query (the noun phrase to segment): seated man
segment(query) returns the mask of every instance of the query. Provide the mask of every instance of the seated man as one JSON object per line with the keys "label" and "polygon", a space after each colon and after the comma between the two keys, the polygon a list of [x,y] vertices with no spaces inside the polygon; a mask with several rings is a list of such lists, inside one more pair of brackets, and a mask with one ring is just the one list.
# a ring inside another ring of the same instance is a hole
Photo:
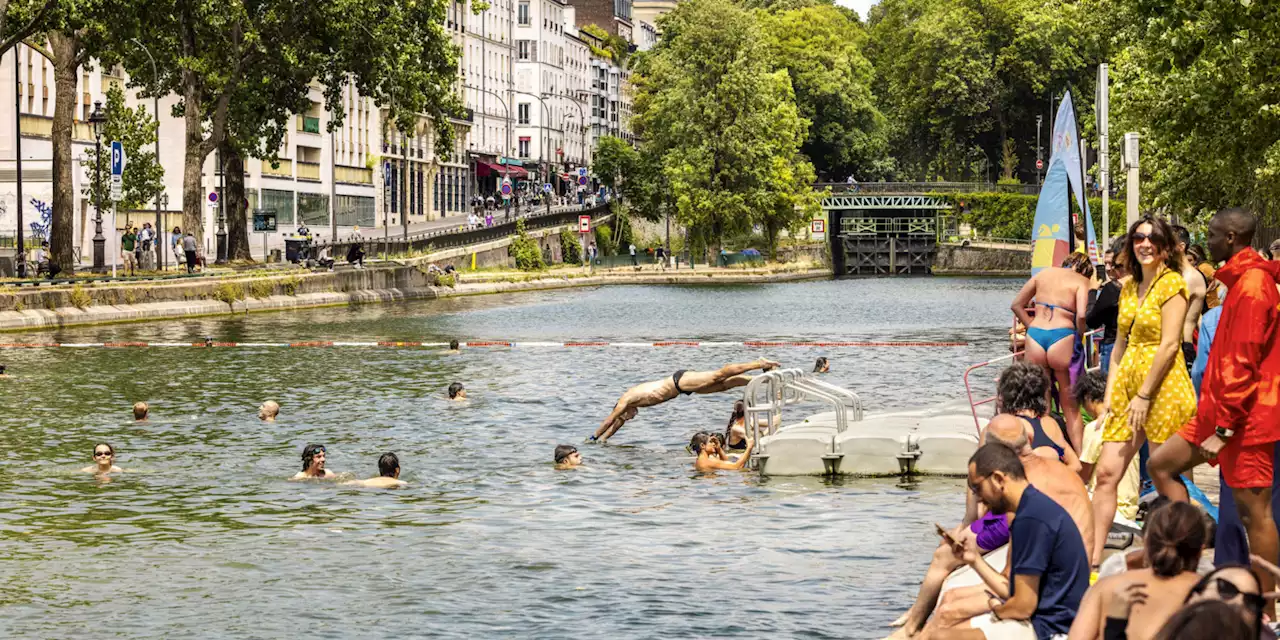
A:
{"label": "seated man", "polygon": [[134,404],[132,409],[134,418],[136,422],[146,421],[149,416],[149,407],[147,403],[141,401]]}
{"label": "seated man", "polygon": [[582,465],[582,458],[577,448],[571,445],[559,445],[555,448],[554,455],[554,461],[558,470],[573,468]]}
{"label": "seated man", "polygon": [[364,480],[351,481],[343,484],[374,488],[399,488],[405,486],[409,483],[398,479],[400,468],[398,458],[395,453],[390,452],[382,455],[379,459],[378,464],[380,476]]}
{"label": "seated man", "polygon": [[973,542],[952,549],[954,555],[972,567],[982,579],[988,591],[985,595],[992,611],[936,633],[944,639],[978,640],[1050,638],[1068,633],[1089,584],[1090,565],[1083,538],[1068,511],[1030,484],[1018,455],[999,443],[987,443],[970,458],[968,485],[991,512],[1012,514],[1008,580],[988,565]]}
{"label": "seated man", "polygon": [[455,401],[463,401],[467,399],[467,395],[465,389],[462,384],[458,382],[454,382],[449,385],[448,392],[449,399]]}
{"label": "seated man", "polygon": [[337,474],[325,468],[326,452],[324,445],[316,444],[307,444],[302,453],[302,470],[290,479],[295,480],[318,479],[330,479],[335,478]]}
{"label": "seated man", "polygon": [[258,415],[259,419],[265,422],[275,422],[281,407],[276,401],[268,400],[263,403],[260,407]]}
{"label": "seated man", "polygon": [[[1071,516],[1087,548],[1092,544],[1094,528],[1093,515],[1088,493],[1079,477],[1060,461],[1038,455],[1031,446],[1025,422],[1007,414],[1000,414],[990,421],[983,435],[984,443],[1002,444],[1017,453],[1029,482],[1065,509]],[[936,549],[916,602],[908,612],[893,624],[903,626],[895,637],[910,637],[920,631],[932,613],[942,587],[951,572],[964,565],[945,544]],[[949,534],[960,544],[971,544],[981,551],[994,550],[1008,542],[1009,534],[1006,517],[988,512],[984,517],[976,495],[966,491],[966,513],[964,522]],[[939,609],[929,622],[929,628],[947,628],[988,610],[983,588],[979,586],[955,589],[944,595]]]}
{"label": "seated man", "polygon": [[757,369],[768,371],[778,366],[777,362],[761,359],[753,362],[727,365],[718,370],[700,372],[681,370],[668,377],[634,386],[623,394],[617,402],[613,410],[588,441],[605,442],[627,421],[635,417],[638,408],[658,405],[681,395],[716,393],[746,385],[751,378],[742,374]]}

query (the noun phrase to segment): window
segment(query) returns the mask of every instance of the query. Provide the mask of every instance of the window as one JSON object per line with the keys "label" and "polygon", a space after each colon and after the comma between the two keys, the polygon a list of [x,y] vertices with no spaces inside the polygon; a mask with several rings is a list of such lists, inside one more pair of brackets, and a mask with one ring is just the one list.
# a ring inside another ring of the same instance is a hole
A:
{"label": "window", "polygon": [[518,6],[518,24],[522,26],[530,26],[530,6],[528,2],[521,2]]}
{"label": "window", "polygon": [[281,190],[263,189],[261,193],[261,209],[272,209],[276,211],[278,225],[290,225],[294,223],[294,192]]}
{"label": "window", "polygon": [[335,215],[338,226],[354,226],[373,227],[375,223],[375,199],[371,197],[339,195],[335,201]]}
{"label": "window", "polygon": [[522,103],[518,105],[518,123],[522,125],[526,125],[530,124],[530,103]]}
{"label": "window", "polygon": [[530,60],[531,46],[530,46],[532,42],[528,40],[517,40],[518,56],[518,60]]}
{"label": "window", "polygon": [[298,215],[301,221],[308,225],[327,226],[329,222],[329,196],[325,194],[313,194],[298,192]]}
{"label": "window", "polygon": [[519,138],[518,156],[522,158],[530,158],[530,145],[531,137],[523,136]]}

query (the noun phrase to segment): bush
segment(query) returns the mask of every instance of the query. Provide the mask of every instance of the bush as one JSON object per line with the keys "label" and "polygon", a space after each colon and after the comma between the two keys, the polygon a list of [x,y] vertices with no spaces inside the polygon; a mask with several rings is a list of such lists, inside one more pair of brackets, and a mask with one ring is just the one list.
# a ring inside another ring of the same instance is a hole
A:
{"label": "bush", "polygon": [[600,224],[595,226],[595,236],[599,255],[604,256],[613,255],[612,228],[609,224]]}
{"label": "bush", "polygon": [[301,279],[297,275],[291,276],[281,281],[282,288],[285,294],[289,296],[295,296],[298,292],[301,283]]}
{"label": "bush", "polygon": [[[998,238],[1021,239],[1031,239],[1039,196],[1002,193],[968,193],[964,194],[932,194],[946,199],[958,209],[961,202],[965,203],[969,212],[960,216],[961,221],[970,225],[978,235]],[[1124,232],[1124,202],[1111,199],[1111,237]],[[1088,202],[1096,231],[1101,236],[1101,198],[1090,198]]]}
{"label": "bush", "polygon": [[274,293],[274,285],[270,280],[264,279],[254,279],[249,284],[249,295],[257,299],[261,299],[269,297]]}
{"label": "bush", "polygon": [[567,264],[578,265],[582,265],[582,245],[576,234],[566,228],[561,231],[560,236],[560,244],[563,263]]}
{"label": "bush", "polygon": [[215,288],[213,296],[214,298],[231,306],[235,301],[244,299],[245,295],[244,288],[238,283],[229,282],[220,284]]}
{"label": "bush", "polygon": [[538,271],[546,269],[546,264],[543,258],[542,251],[537,241],[529,236],[525,229],[524,220],[517,220],[517,233],[512,238],[508,250],[509,254],[514,260],[517,268],[523,271]]}
{"label": "bush", "polygon": [[[76,307],[83,310],[88,306],[91,306],[93,302],[92,298],[84,289],[80,284],[75,284],[70,293],[70,302]],[[52,300],[48,298],[48,305],[52,305]]]}

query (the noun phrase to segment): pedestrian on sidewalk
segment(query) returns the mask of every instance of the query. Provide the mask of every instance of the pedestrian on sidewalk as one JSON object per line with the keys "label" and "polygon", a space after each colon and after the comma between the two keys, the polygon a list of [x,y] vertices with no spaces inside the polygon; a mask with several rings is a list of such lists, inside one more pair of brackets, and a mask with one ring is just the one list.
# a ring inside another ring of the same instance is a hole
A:
{"label": "pedestrian on sidewalk", "polygon": [[638,267],[637,250],[636,246],[632,242],[629,247],[629,252],[631,260],[633,266]]}
{"label": "pedestrian on sidewalk", "polygon": [[588,248],[589,264],[593,266],[597,264],[598,249],[595,242],[591,242]]}
{"label": "pedestrian on sidewalk", "polygon": [[197,257],[198,244],[193,234],[189,230],[182,239],[181,246],[185,260],[188,275],[193,273]]}
{"label": "pedestrian on sidewalk", "polygon": [[127,270],[132,277],[137,265],[135,250],[137,242],[136,230],[126,223],[126,229],[121,239],[121,252],[123,261],[122,270]]}
{"label": "pedestrian on sidewalk", "polygon": [[182,244],[183,235],[179,227],[175,226],[172,231],[169,239],[171,252],[174,257],[175,265],[180,269],[183,263]]}
{"label": "pedestrian on sidewalk", "polygon": [[155,249],[153,245],[156,238],[156,230],[152,228],[150,223],[144,223],[141,231],[139,235],[140,247],[139,260],[140,268],[145,271],[155,270]]}
{"label": "pedestrian on sidewalk", "polygon": [[656,258],[659,264],[661,269],[666,270],[666,259],[665,248],[662,246],[658,246],[656,249]]}

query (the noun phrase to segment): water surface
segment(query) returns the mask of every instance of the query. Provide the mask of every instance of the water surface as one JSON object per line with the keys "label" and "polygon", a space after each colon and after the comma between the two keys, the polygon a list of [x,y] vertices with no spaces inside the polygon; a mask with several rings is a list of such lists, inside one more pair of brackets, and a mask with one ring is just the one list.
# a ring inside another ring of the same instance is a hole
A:
{"label": "water surface", "polygon": [[[980,279],[884,279],[725,287],[612,287],[19,334],[5,338],[30,342],[392,340],[620,341],[697,340],[962,341],[967,347],[473,349],[456,356],[412,348],[46,349],[0,352],[15,377],[0,384],[0,556],[8,578],[0,599],[0,637],[68,637],[85,634],[125,638],[446,637],[883,637],[886,623],[909,604],[936,540],[931,522],[956,522],[964,507],[961,481],[763,479],[751,473],[696,477],[683,447],[694,430],[723,428],[733,396],[682,398],[643,412],[607,446],[582,446],[587,468],[557,473],[550,463],[555,444],[579,442],[596,427],[625,387],[682,369],[701,369],[762,356],[805,367],[821,354],[832,358],[830,381],[857,390],[870,410],[917,406],[963,397],[961,375],[968,364],[1004,354],[1009,302],[1018,282]],[[398,452],[410,489],[392,492],[285,481],[300,467],[299,452],[308,441],[327,444],[330,469],[369,478],[384,451]],[[114,443],[120,466],[136,470],[103,483],[73,470],[88,464],[94,441]],[[265,398],[283,404],[282,420],[264,425],[253,414]],[[138,399],[152,403],[154,419],[134,425],[128,407]],[[469,387],[470,401],[446,402],[443,389],[455,379]]]}

